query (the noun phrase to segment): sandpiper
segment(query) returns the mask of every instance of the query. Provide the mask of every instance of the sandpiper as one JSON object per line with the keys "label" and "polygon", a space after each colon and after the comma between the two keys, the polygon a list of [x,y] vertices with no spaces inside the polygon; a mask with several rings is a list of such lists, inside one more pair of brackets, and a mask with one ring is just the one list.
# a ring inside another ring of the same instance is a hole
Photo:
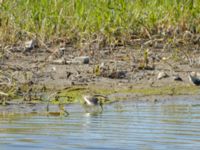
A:
{"label": "sandpiper", "polygon": [[200,73],[195,72],[191,72],[191,74],[190,72],[188,76],[189,78],[189,79],[191,82],[192,83],[195,85],[200,86]]}
{"label": "sandpiper", "polygon": [[103,101],[104,101],[108,98],[106,96],[100,95],[83,95],[83,99],[84,99],[86,105],[89,106],[100,106],[101,107],[101,111],[103,111]]}

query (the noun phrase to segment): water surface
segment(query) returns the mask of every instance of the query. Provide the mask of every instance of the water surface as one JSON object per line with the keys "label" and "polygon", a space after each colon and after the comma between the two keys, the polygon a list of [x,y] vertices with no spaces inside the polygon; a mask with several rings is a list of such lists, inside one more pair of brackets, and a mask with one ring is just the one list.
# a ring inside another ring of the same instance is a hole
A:
{"label": "water surface", "polygon": [[70,106],[67,110],[71,112],[69,117],[56,117],[48,116],[26,115],[20,115],[0,116],[0,150],[7,150],[13,149],[17,150],[53,150],[57,149],[61,150],[68,149],[72,150],[79,149],[88,149],[117,150],[115,149],[131,150],[135,149],[140,150],[152,150],[157,149],[161,150],[184,149],[193,149],[195,150],[200,149],[200,105],[180,104],[157,105],[153,104],[134,104],[129,103],[125,104],[115,104],[111,106],[106,106],[104,112],[101,114],[94,115],[83,113],[82,109],[77,106]]}

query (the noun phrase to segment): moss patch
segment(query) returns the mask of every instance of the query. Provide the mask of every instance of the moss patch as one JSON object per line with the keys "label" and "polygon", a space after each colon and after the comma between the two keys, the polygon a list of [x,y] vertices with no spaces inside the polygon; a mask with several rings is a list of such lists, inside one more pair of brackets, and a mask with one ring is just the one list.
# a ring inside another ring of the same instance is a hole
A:
{"label": "moss patch", "polygon": [[182,95],[187,94],[185,95],[193,94],[197,94],[195,93],[199,92],[199,87],[193,86],[181,86],[175,85],[177,86],[167,86],[159,87],[143,88],[134,88],[127,90],[120,91],[123,93],[132,93],[146,95]]}

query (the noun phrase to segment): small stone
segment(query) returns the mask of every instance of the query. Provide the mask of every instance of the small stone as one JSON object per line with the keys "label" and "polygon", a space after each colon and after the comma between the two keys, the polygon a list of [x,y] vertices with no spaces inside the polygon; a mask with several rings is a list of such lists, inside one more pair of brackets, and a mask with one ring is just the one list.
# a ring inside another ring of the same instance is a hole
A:
{"label": "small stone", "polygon": [[187,32],[186,30],[183,36],[183,37],[185,40],[189,40],[192,39],[193,35],[190,31],[187,30]]}
{"label": "small stone", "polygon": [[37,43],[36,40],[29,40],[31,41],[26,41],[25,44],[25,50],[26,52],[30,51],[34,48],[37,47]]}
{"label": "small stone", "polygon": [[67,80],[73,73],[72,72],[68,72],[67,70],[66,75]]}
{"label": "small stone", "polygon": [[65,47],[63,47],[59,48],[58,58],[59,57],[60,58],[64,56],[66,49]]}
{"label": "small stone", "polygon": [[200,73],[198,72],[191,72],[188,77],[189,77],[190,82],[195,85],[198,86],[200,86]]}
{"label": "small stone", "polygon": [[51,69],[52,72],[56,72],[56,67],[54,65]]}
{"label": "small stone", "polygon": [[109,70],[109,66],[107,65],[103,62],[102,62],[99,67],[100,71],[108,71]]}
{"label": "small stone", "polygon": [[159,75],[158,73],[157,79],[160,79],[158,80],[165,78],[169,77],[168,76],[168,74],[162,71],[163,72],[159,72]]}
{"label": "small stone", "polygon": [[115,71],[117,72],[112,72],[108,77],[112,79],[122,79],[126,77],[127,72],[125,71]]}
{"label": "small stone", "polygon": [[181,77],[178,75],[174,75],[173,77],[174,81],[183,81]]}
{"label": "small stone", "polygon": [[102,62],[99,67],[102,68],[106,67],[105,66],[105,63],[103,62]]}
{"label": "small stone", "polygon": [[81,56],[79,57],[75,57],[74,61],[75,59],[75,62],[77,62],[81,64],[89,64],[90,59],[89,56]]}

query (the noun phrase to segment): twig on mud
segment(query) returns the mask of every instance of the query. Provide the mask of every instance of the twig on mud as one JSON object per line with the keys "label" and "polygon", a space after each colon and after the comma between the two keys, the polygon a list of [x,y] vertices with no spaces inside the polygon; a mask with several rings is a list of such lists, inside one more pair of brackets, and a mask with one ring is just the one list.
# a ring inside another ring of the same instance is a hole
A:
{"label": "twig on mud", "polygon": [[0,92],[0,96],[6,96],[6,97],[10,95],[1,91]]}

